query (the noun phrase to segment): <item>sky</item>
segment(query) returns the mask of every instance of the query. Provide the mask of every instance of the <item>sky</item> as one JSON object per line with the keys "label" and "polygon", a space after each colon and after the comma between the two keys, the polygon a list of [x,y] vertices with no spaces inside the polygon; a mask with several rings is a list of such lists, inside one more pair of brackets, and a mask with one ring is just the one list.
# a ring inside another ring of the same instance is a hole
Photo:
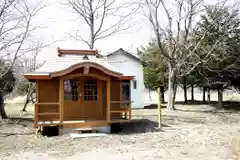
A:
{"label": "sky", "polygon": [[[34,23],[39,24],[37,25],[42,26],[35,31],[34,36],[45,44],[47,44],[57,41],[53,44],[45,48],[39,53],[38,58],[40,60],[44,60],[50,57],[57,55],[57,47],[64,49],[89,49],[84,43],[74,40],[69,37],[69,33],[75,33],[73,32],[77,27],[83,35],[86,33],[86,28],[80,19],[76,19],[73,15],[72,10],[62,4],[63,0],[49,0],[46,7],[35,17]],[[103,54],[107,54],[113,52],[118,49],[122,48],[134,54],[136,53],[136,48],[142,46],[146,46],[154,37],[151,26],[148,20],[141,10],[140,13],[136,14],[135,20],[139,21],[134,27],[127,31],[123,33],[119,34],[113,36],[97,42],[95,47]],[[216,0],[207,0],[204,4],[212,4],[216,3]],[[160,22],[165,23],[164,18],[160,16]],[[163,11],[160,11],[160,15],[164,15]]]}
{"label": "sky", "polygon": [[[36,30],[36,37],[42,41],[47,44],[56,41],[54,44],[46,48],[39,54],[39,58],[44,59],[47,57],[52,56],[53,54],[57,55],[57,47],[64,49],[88,49],[88,46],[80,41],[77,41],[69,37],[69,33],[75,34],[74,29],[78,28],[83,35],[86,31],[83,23],[81,26],[81,20],[76,21],[71,11],[65,6],[59,3],[59,0],[52,0],[42,12],[36,17],[38,25],[42,26]],[[137,47],[147,44],[151,39],[151,31],[150,24],[148,27],[148,22],[146,18],[141,14],[137,14],[135,19],[139,21],[135,26],[130,29],[126,31],[97,42],[95,46],[102,54],[107,54],[113,52],[118,49],[121,48],[131,52],[135,52]]]}

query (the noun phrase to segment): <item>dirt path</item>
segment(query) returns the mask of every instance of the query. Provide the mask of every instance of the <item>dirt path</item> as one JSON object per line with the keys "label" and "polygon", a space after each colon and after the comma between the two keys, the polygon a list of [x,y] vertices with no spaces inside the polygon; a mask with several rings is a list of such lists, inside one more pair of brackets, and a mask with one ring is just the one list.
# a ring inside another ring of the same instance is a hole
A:
{"label": "dirt path", "polygon": [[[192,107],[194,111],[193,113],[189,107],[188,112],[184,111],[179,111],[171,112],[164,109],[163,116],[163,120],[164,126],[163,131],[159,132],[154,131],[155,121],[157,119],[156,110],[137,110],[133,112],[135,119],[146,119],[144,120],[135,120],[132,124],[126,125],[122,134],[111,134],[104,137],[95,137],[73,140],[66,135],[51,138],[26,134],[31,133],[32,122],[27,121],[15,120],[1,124],[0,137],[0,159],[7,160],[18,160],[31,159],[38,160],[42,159],[55,160],[59,159],[86,160],[96,159],[113,160],[144,160],[160,159],[173,160],[179,159],[184,160],[194,159],[195,160],[201,159],[225,160],[232,157],[232,143],[237,140],[240,134],[240,113],[236,112],[228,112],[224,111],[218,112],[211,112],[212,108],[208,106]],[[24,135],[5,135],[4,132],[19,133],[27,133]],[[12,124],[7,124],[11,122]]]}

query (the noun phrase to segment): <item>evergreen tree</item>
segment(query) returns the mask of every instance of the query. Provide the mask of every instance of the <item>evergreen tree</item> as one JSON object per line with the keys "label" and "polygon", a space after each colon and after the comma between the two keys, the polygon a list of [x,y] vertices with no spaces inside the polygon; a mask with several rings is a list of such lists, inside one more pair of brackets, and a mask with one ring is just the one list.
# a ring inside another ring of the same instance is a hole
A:
{"label": "evergreen tree", "polygon": [[7,115],[5,111],[4,104],[4,95],[11,93],[14,88],[16,79],[15,78],[13,73],[11,69],[10,70],[8,65],[7,65],[2,61],[0,61],[0,74],[1,74],[5,73],[4,74],[0,79],[0,114],[2,118],[7,118]]}
{"label": "evergreen tree", "polygon": [[161,54],[159,49],[156,43],[156,41],[151,41],[146,47],[142,47],[138,48],[138,55],[139,55],[141,60],[147,63],[148,65],[144,67],[144,83],[146,88],[150,90],[148,91],[156,91],[158,87],[161,87],[161,93],[162,95],[161,100],[164,101],[164,87],[166,87],[168,75],[167,72],[167,64],[165,60],[163,55]]}
{"label": "evergreen tree", "polygon": [[14,88],[16,79],[15,78],[13,73],[11,69],[9,69],[8,65],[7,65],[2,61],[0,61],[0,74],[5,73],[5,72],[7,73],[3,75],[0,79],[0,90],[1,90],[3,95],[5,95],[11,93]]}
{"label": "evergreen tree", "polygon": [[230,86],[234,86],[236,87],[239,82],[239,78],[240,68],[239,64],[240,64],[239,58],[240,52],[240,23],[239,10],[225,6],[226,7],[212,6],[206,6],[206,13],[202,15],[200,20],[197,24],[194,30],[192,48],[200,42],[200,47],[196,50],[196,54],[200,58],[196,59],[190,59],[193,63],[197,63],[197,61],[201,61],[202,57],[206,57],[206,55],[210,55],[207,61],[202,61],[200,65],[193,71],[196,79],[198,79],[198,85],[206,84],[210,85],[214,89],[218,90],[219,103],[222,107],[222,90]]}
{"label": "evergreen tree", "polygon": [[[206,80],[217,81],[228,82],[234,79],[235,75],[240,72],[240,67],[238,66],[239,62],[240,48],[240,25],[239,10],[226,7],[206,6],[206,14],[202,15],[200,20],[194,32],[194,41],[197,42],[201,41],[201,47],[196,51],[200,58],[211,52],[211,56],[210,56],[208,61],[203,63],[199,66],[195,72],[198,72],[197,76],[201,81]],[[204,33],[205,34],[204,39],[200,39]],[[216,19],[215,15],[219,15]]]}

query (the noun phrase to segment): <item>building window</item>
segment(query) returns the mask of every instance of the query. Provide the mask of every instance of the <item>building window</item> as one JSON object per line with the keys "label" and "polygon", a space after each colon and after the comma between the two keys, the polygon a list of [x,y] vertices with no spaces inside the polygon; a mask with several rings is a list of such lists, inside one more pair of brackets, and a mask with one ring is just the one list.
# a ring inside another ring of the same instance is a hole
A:
{"label": "building window", "polygon": [[76,100],[78,100],[79,90],[78,86],[79,84],[78,80],[64,80],[64,100],[78,101]]}
{"label": "building window", "polygon": [[133,80],[133,88],[136,89],[137,89],[137,80]]}
{"label": "building window", "polygon": [[97,99],[97,80],[84,80],[84,100],[89,101],[96,101]]}

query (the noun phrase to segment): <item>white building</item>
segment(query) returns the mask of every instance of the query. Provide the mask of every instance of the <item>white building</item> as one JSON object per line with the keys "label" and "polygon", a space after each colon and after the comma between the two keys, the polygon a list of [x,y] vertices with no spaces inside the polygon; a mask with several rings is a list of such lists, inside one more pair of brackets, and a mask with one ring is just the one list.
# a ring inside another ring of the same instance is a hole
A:
{"label": "white building", "polygon": [[[145,88],[144,84],[144,80],[143,65],[147,65],[139,59],[139,58],[121,48],[116,51],[112,53],[107,55],[107,58],[110,64],[116,68],[122,73],[124,73],[124,75],[134,75],[134,79],[131,82],[131,87],[130,91],[131,95],[131,100],[133,101],[132,106],[132,108],[142,108],[146,105],[150,104],[151,102],[150,102],[148,90]],[[155,95],[152,91],[151,96],[152,94],[153,103],[156,101]]]}

